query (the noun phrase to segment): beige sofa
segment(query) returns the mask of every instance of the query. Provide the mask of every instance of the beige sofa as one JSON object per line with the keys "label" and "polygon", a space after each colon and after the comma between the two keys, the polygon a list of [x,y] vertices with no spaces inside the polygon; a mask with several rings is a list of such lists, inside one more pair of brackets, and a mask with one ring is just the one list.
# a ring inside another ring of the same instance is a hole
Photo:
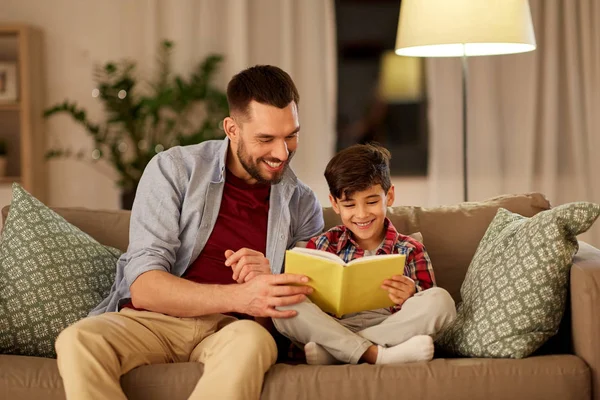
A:
{"label": "beige sofa", "polygon": [[[430,362],[391,366],[351,365],[335,366],[318,366],[277,364],[267,372],[262,398],[267,399],[472,399],[600,399],[600,251],[582,242],[571,272],[570,305],[561,330],[536,356],[520,360],[504,359],[451,359],[439,354]],[[421,232],[431,257],[439,285],[447,289],[458,303],[460,286],[479,241],[499,206],[529,217],[550,206],[540,194],[501,196],[484,202],[427,209],[415,207],[393,207],[389,215],[398,229],[404,233]],[[64,399],[62,384],[54,359],[6,355],[0,355],[0,400],[47,400]],[[144,400],[161,399],[177,400],[186,398],[202,375],[203,365],[195,363],[181,363],[146,366],[135,369],[121,379],[128,398]],[[99,211],[63,208],[55,211],[104,244],[126,249],[128,240],[129,211]],[[335,214],[325,209],[326,228],[338,222]]]}

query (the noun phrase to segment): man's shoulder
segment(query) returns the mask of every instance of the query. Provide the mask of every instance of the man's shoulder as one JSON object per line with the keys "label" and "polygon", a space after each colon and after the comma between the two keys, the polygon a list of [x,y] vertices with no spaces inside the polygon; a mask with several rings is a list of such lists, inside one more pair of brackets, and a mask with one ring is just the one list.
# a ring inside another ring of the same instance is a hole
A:
{"label": "man's shoulder", "polygon": [[296,189],[299,194],[299,195],[304,196],[316,197],[316,196],[313,190],[306,184],[299,179],[294,175],[294,179],[293,183],[296,185]]}
{"label": "man's shoulder", "polygon": [[199,157],[209,161],[218,160],[220,152],[225,144],[224,140],[208,140],[198,144],[183,146],[175,146],[163,152],[159,153],[159,155],[167,156],[177,160],[178,159],[182,160],[190,158],[196,159]]}
{"label": "man's shoulder", "polygon": [[290,167],[286,174],[285,180],[282,186],[277,190],[285,190],[284,187],[287,186],[291,188],[291,198],[289,204],[290,209],[296,211],[301,214],[309,213],[310,214],[314,213],[316,207],[321,207],[315,192],[307,185],[295,176]]}
{"label": "man's shoulder", "polygon": [[[182,146],[175,146],[169,149],[159,153],[155,157],[157,163],[171,163],[174,169],[177,169],[180,173],[188,176],[195,171],[204,171],[205,176],[213,177],[214,174],[218,174],[218,170],[223,162],[227,144],[224,140],[210,140],[198,144]],[[213,171],[212,173],[206,174],[206,171]]]}

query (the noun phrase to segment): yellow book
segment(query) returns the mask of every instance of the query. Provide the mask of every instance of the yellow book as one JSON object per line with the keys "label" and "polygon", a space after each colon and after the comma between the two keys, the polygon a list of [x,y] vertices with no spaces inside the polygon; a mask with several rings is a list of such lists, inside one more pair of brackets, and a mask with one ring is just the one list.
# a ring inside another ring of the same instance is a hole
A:
{"label": "yellow book", "polygon": [[406,256],[400,254],[368,256],[356,259],[346,263],[337,255],[323,251],[296,247],[291,250],[286,251],[285,272],[306,275],[310,280],[308,284],[315,290],[308,298],[324,311],[335,315],[339,317],[345,314],[393,306],[394,302],[390,299],[386,290],[382,289],[381,285],[385,279],[389,279],[394,275],[403,275]]}

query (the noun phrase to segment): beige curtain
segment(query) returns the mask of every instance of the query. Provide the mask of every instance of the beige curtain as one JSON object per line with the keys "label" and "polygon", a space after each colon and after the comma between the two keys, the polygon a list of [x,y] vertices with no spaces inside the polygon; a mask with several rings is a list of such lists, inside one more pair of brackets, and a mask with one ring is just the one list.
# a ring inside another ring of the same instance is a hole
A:
{"label": "beige curtain", "polygon": [[260,64],[274,64],[286,70],[296,82],[300,93],[301,144],[293,162],[293,167],[299,178],[316,191],[321,201],[327,201],[327,189],[322,174],[335,149],[336,69],[335,18],[333,1],[328,0],[151,0],[145,4],[147,35],[145,34],[146,58],[151,64],[159,38],[167,37],[174,40],[178,47],[175,65],[182,73],[188,70],[203,56],[210,52],[219,52],[227,56],[220,80],[224,87],[233,74],[249,66]]}
{"label": "beige curtain", "polygon": [[[137,61],[139,74],[150,76],[156,65],[156,53],[159,40],[172,39],[176,45],[173,61],[175,72],[186,73],[208,53],[217,52],[226,57],[218,79],[223,88],[234,73],[254,64],[275,64],[288,71],[297,83],[300,93],[301,144],[293,166],[300,178],[317,190],[321,199],[326,202],[327,194],[322,175],[325,165],[335,150],[335,100],[336,96],[335,23],[333,0],[109,0],[97,1],[63,0],[44,1],[34,0],[2,0],[0,22],[24,22],[38,27],[44,33],[44,62],[47,104],[52,105],[67,98],[87,109],[93,121],[102,118],[102,104],[90,95],[94,87],[93,66],[107,61],[127,58]],[[49,204],[60,206],[83,206],[91,208],[118,208],[119,192],[110,168],[69,160],[57,160],[48,163]],[[94,148],[88,134],[67,118],[57,117],[46,121],[48,147]],[[10,199],[0,199],[5,205]]]}
{"label": "beige curtain", "polygon": [[[593,0],[530,0],[538,48],[535,52],[518,55],[469,58],[468,122],[469,146],[469,200],[481,200],[498,194],[534,191],[544,192],[553,205],[574,201],[600,201],[600,46],[600,2]],[[461,74],[460,59],[429,59],[427,63],[431,127],[430,204],[454,203],[462,200],[461,105]],[[581,239],[600,247],[600,221]]]}

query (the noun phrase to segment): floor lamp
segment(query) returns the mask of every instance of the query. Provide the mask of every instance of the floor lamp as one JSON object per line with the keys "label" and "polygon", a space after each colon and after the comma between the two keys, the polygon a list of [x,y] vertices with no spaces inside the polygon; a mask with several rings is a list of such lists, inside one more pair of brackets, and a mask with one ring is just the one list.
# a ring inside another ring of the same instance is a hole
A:
{"label": "floor lamp", "polygon": [[395,50],[396,54],[403,56],[422,57],[462,57],[462,100],[463,112],[462,116],[463,172],[463,189],[464,201],[468,201],[468,166],[467,149],[468,145],[467,126],[467,92],[468,80],[467,57],[519,53],[533,51],[536,47],[534,32],[528,0],[402,0],[400,11]]}

